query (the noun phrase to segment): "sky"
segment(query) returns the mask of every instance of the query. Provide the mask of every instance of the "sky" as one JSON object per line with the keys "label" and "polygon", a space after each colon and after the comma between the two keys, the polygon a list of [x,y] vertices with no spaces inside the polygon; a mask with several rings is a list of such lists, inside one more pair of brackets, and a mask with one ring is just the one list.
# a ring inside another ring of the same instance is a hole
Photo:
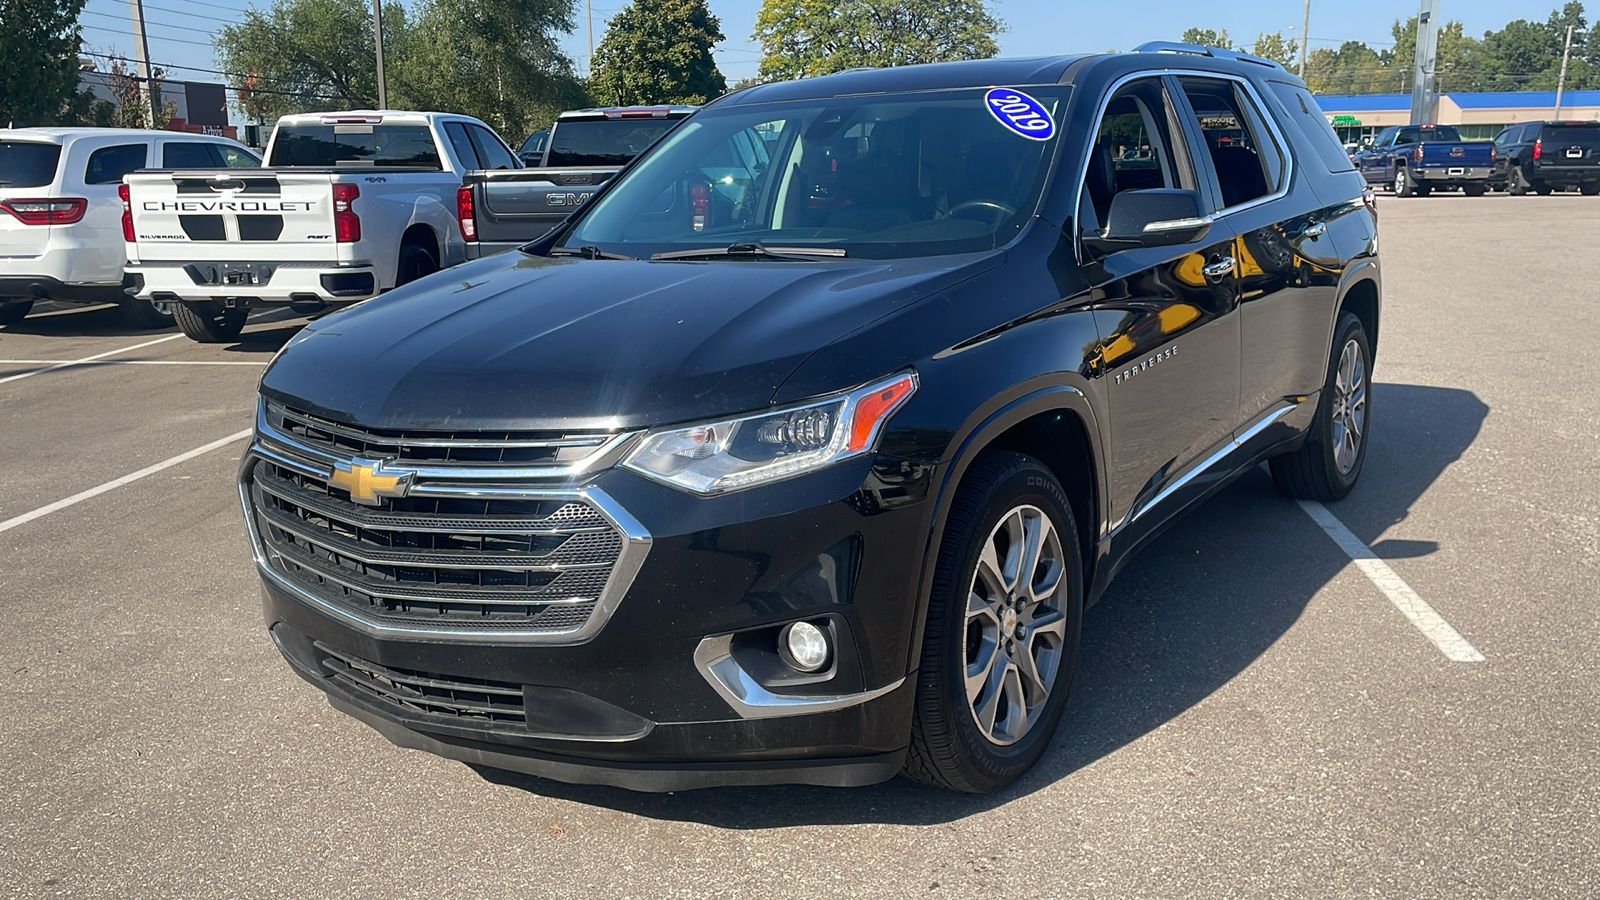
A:
{"label": "sky", "polygon": [[[1137,3],[1072,0],[1001,0],[996,9],[1009,29],[998,37],[1002,56],[1026,56],[1130,48],[1148,40],[1175,40],[1188,27],[1227,29],[1236,42],[1249,44],[1259,32],[1282,31],[1286,37],[1298,37],[1304,8],[1302,0],[1209,0],[1201,11],[1193,0],[1145,0]],[[251,0],[145,0],[145,14],[152,61],[169,66],[174,80],[223,80],[202,70],[216,68],[209,45],[214,30],[239,19]],[[1379,50],[1391,44],[1390,27],[1395,18],[1414,16],[1416,7],[1405,0],[1395,3],[1384,0],[1311,0],[1310,47],[1336,46],[1346,40],[1360,40]],[[715,51],[720,68],[730,83],[756,73],[760,56],[750,36],[762,0],[708,0],[727,38]],[[1463,21],[1466,33],[1477,36],[1516,18],[1544,21],[1561,0],[1553,0],[1439,0],[1443,19]],[[129,3],[124,0],[88,0],[81,21],[89,51],[131,54]],[[589,43],[583,0],[578,0],[577,29],[562,41],[579,74],[586,72]],[[595,44],[603,37],[605,22],[625,5],[626,0],[591,0]],[[1589,18],[1600,11],[1596,2]]]}

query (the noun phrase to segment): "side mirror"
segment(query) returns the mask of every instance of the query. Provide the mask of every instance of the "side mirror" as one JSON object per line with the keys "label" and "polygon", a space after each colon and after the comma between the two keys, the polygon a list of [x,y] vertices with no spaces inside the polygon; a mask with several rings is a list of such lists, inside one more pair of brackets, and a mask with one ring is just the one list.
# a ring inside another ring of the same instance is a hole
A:
{"label": "side mirror", "polygon": [[543,153],[529,153],[519,154],[521,161],[528,167],[539,167],[542,162]]}
{"label": "side mirror", "polygon": [[1207,233],[1212,223],[1212,218],[1203,212],[1200,194],[1191,190],[1161,188],[1119,192],[1114,196],[1103,232],[1092,237],[1092,242],[1101,248],[1107,250],[1138,246],[1165,246],[1188,243],[1199,239]]}

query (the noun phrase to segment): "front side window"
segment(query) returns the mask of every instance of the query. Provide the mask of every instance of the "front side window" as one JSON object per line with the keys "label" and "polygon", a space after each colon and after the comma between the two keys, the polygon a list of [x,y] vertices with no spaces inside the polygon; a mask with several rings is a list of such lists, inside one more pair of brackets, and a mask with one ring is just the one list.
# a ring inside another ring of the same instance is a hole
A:
{"label": "front side window", "polygon": [[1181,83],[1203,134],[1222,197],[1222,206],[1226,209],[1259,199],[1277,191],[1284,173],[1284,156],[1248,97],[1231,81],[1197,78],[1183,78]]}
{"label": "front side window", "polygon": [[92,152],[86,165],[85,184],[109,184],[121,182],[124,176],[146,165],[146,144],[127,144],[100,148]]}
{"label": "front side window", "polygon": [[[984,90],[968,90],[824,99],[709,110],[690,119],[618,181],[560,241],[571,249],[590,245],[636,257],[753,243],[809,250],[815,255],[891,258],[989,250],[1010,240],[1034,212],[1057,142],[1053,134],[1041,141],[1005,124],[988,107]],[[1022,89],[1058,121],[1070,88],[1053,85]],[[552,153],[559,146],[563,123],[553,135]]]}
{"label": "front side window", "polygon": [[1079,213],[1084,230],[1094,231],[1106,222],[1114,195],[1124,191],[1157,188],[1194,188],[1194,181],[1186,159],[1174,157],[1164,90],[1157,79],[1125,85],[1108,103],[1102,116],[1090,154]]}
{"label": "front side window", "polygon": [[292,124],[279,127],[274,139],[268,166],[346,167],[353,166],[387,166],[425,168],[437,171],[442,169],[439,153],[427,125],[339,124]]}

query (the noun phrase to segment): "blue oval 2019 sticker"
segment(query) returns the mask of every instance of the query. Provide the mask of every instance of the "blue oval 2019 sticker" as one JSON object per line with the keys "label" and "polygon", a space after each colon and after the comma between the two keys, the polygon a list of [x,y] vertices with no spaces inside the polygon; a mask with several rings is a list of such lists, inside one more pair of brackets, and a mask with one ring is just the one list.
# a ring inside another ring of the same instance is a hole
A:
{"label": "blue oval 2019 sticker", "polygon": [[1050,140],[1055,132],[1054,120],[1044,106],[1027,94],[1011,88],[996,88],[988,91],[985,96],[986,107],[998,122],[1013,132],[1025,138],[1041,141]]}

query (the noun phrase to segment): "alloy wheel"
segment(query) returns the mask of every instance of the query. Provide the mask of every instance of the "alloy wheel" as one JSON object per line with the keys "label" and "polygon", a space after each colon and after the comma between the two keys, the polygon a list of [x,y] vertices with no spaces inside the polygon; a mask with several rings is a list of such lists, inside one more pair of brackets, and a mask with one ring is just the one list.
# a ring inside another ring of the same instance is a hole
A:
{"label": "alloy wheel", "polygon": [[1366,389],[1364,363],[1359,345],[1355,340],[1349,340],[1343,347],[1335,376],[1332,412],[1333,450],[1335,463],[1341,475],[1349,475],[1358,460],[1366,422]]}
{"label": "alloy wheel", "polygon": [[1019,505],[1006,512],[985,540],[971,584],[966,613],[965,654],[965,686],[970,710],[983,736],[999,746],[1017,742],[1044,716],[1062,659],[1067,623],[1063,611],[1066,567],[1062,543],[1050,518],[1035,505]]}

